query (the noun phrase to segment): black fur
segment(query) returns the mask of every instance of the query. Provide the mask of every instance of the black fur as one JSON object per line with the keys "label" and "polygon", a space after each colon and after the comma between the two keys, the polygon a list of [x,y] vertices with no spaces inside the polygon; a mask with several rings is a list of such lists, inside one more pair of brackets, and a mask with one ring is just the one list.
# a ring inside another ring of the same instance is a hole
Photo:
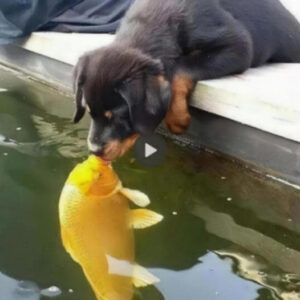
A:
{"label": "black fur", "polygon": [[[193,81],[215,78],[242,72],[250,67],[255,67],[268,62],[300,62],[300,24],[283,6],[278,0],[136,0],[124,18],[113,43],[109,46],[86,54],[78,63],[75,70],[75,84],[77,88],[77,112],[75,118],[76,123],[83,116],[84,106],[81,99],[83,94],[90,109],[93,122],[90,138],[90,142],[99,146],[97,152],[101,152],[105,144],[112,139],[124,139],[134,133],[147,133],[154,130],[164,117],[171,97],[170,87],[174,74],[183,73],[189,74]],[[108,119],[103,115],[107,110],[112,111],[113,118]],[[163,76],[168,80],[163,83],[157,80],[158,76]]]}

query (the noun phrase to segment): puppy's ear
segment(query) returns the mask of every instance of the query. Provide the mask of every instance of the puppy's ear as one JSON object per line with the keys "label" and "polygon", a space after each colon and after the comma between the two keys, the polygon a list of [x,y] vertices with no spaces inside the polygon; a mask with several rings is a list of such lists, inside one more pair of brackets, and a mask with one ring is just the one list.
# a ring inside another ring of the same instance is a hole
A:
{"label": "puppy's ear", "polygon": [[143,78],[139,78],[123,83],[118,90],[122,97],[128,103],[132,123],[135,131],[141,134],[149,134],[153,132],[163,119],[168,109],[171,96],[171,90],[169,82],[160,75],[153,75],[145,74]]}
{"label": "puppy's ear", "polygon": [[80,58],[74,70],[73,75],[73,88],[75,95],[75,103],[76,107],[75,112],[73,119],[73,123],[78,123],[82,118],[84,116],[85,110],[85,105],[83,102],[83,87],[85,80],[85,74],[84,74],[86,62],[86,57],[81,57],[83,58]]}
{"label": "puppy's ear", "polygon": [[145,99],[145,103],[146,113],[152,117],[152,126],[151,126],[153,130],[158,126],[165,116],[169,107],[171,98],[171,87],[168,81],[161,75],[157,76],[151,76],[147,75],[145,82],[145,92],[146,96]]}

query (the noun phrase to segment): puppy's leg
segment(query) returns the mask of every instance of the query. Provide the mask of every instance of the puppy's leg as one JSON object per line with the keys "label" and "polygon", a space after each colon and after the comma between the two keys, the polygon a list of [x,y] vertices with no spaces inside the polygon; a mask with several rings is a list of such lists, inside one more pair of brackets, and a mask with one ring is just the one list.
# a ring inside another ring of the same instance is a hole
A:
{"label": "puppy's leg", "polygon": [[194,87],[194,82],[190,76],[182,73],[181,75],[175,75],[173,80],[172,87],[172,101],[168,112],[165,118],[165,122],[166,126],[172,133],[179,134],[184,132],[188,128],[190,121],[191,117],[188,108],[188,99],[190,94]]}
{"label": "puppy's leg", "polygon": [[182,59],[178,65],[173,80],[173,91],[172,102],[169,111],[166,116],[165,123],[168,129],[172,132],[177,134],[182,133],[186,130],[190,122],[190,115],[188,109],[188,100],[198,80],[213,79],[228,75],[242,72],[251,66],[251,62],[252,54],[250,45],[244,41],[244,43],[236,44],[224,47],[220,50],[210,50],[209,53],[201,53],[200,51],[191,55],[182,58]]}

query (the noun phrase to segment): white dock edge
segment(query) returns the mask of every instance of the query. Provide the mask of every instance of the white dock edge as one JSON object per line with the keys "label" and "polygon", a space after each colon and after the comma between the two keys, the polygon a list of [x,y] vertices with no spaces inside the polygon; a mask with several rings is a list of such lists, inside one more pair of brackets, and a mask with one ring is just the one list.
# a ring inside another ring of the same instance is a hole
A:
{"label": "white dock edge", "polygon": [[204,110],[236,121],[295,141],[300,142],[300,64],[277,64],[262,67],[257,69],[252,69],[243,74],[222,79],[217,80],[205,81],[199,83],[193,97],[191,105]]}
{"label": "white dock edge", "polygon": [[[274,64],[255,69],[251,69],[240,75],[232,76],[222,79],[199,82],[192,99],[191,105],[195,107],[233,120],[280,136],[289,139],[300,142],[300,64]],[[42,55],[74,66],[79,57],[86,52],[108,44],[113,40],[114,35],[52,33],[48,32],[35,33],[28,39],[18,44],[28,50]]]}

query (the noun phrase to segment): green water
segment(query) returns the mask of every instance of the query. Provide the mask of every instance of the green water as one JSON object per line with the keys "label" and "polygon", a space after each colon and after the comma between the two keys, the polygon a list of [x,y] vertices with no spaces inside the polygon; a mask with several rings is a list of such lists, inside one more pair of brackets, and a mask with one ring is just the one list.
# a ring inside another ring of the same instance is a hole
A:
{"label": "green water", "polygon": [[[168,142],[168,155],[165,162],[158,168],[146,169],[134,162],[130,153],[114,165],[125,186],[138,189],[148,194],[152,201],[149,207],[165,216],[164,222],[145,230],[136,231],[136,260],[162,280],[156,286],[137,290],[134,298],[149,300],[209,300],[213,299],[230,300],[300,299],[300,205],[299,190],[263,178],[226,160],[205,152],[193,152]],[[55,286],[62,292],[55,299],[96,300],[79,266],[73,262],[62,246],[59,233],[58,212],[58,198],[66,177],[75,164],[83,160],[87,152],[85,142],[88,120],[76,126],[69,121],[72,115],[72,102],[70,98],[50,88],[0,69],[0,292],[0,300],[26,300],[49,299],[43,289]]]}

